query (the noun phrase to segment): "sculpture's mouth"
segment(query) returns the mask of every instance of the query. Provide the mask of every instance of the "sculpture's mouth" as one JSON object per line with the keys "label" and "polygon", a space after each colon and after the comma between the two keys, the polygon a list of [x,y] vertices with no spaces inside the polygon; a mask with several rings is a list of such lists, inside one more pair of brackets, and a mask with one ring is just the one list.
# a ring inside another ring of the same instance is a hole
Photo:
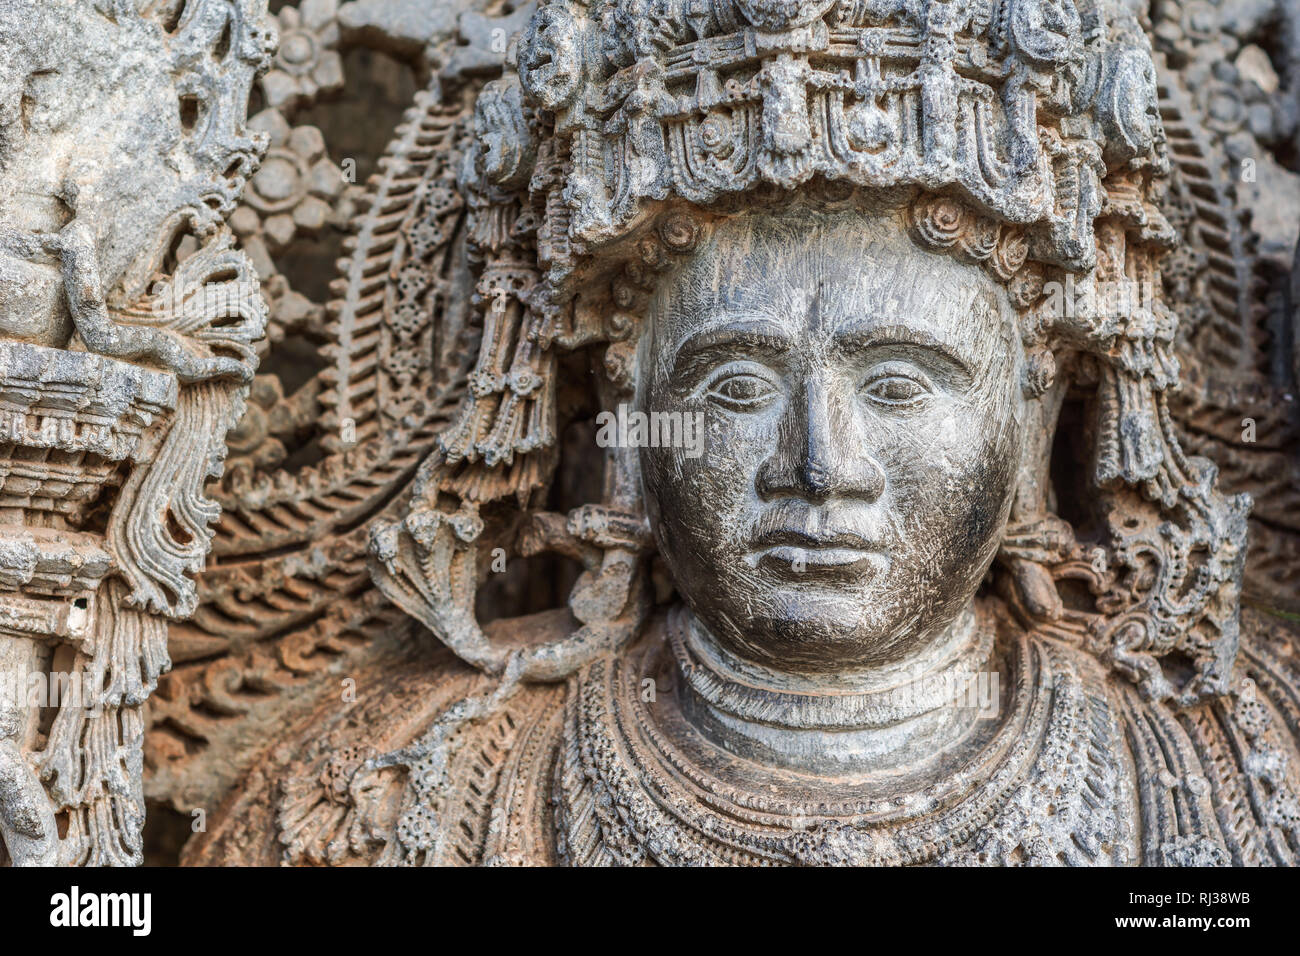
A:
{"label": "sculpture's mouth", "polygon": [[819,569],[846,571],[865,570],[886,560],[881,549],[855,531],[826,529],[814,533],[800,529],[785,528],[773,530],[759,535],[754,542],[750,553],[755,563],[796,574]]}

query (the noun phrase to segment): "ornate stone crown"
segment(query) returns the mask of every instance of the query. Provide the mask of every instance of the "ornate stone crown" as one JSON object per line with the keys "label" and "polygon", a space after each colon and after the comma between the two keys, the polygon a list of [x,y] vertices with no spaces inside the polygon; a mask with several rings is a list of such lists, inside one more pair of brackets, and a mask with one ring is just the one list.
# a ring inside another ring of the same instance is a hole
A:
{"label": "ornate stone crown", "polygon": [[1086,272],[1095,262],[1093,221],[1103,208],[1102,179],[1115,164],[1160,168],[1165,163],[1150,48],[1133,14],[1110,3],[1063,0],[553,0],[540,8],[519,43],[518,78],[533,101],[554,114],[554,134],[566,142],[568,170],[553,264],[564,271],[565,239],[592,246],[626,231],[646,201],[677,196],[701,205],[765,181],[789,188],[815,177],[863,186],[952,190],[997,219],[1026,227],[1031,258]]}

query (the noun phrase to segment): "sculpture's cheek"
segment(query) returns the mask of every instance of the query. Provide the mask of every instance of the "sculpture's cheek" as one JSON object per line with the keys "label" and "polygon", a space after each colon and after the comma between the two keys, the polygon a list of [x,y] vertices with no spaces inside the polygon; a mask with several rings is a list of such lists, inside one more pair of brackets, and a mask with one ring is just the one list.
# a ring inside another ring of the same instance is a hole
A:
{"label": "sculpture's cheek", "polygon": [[968,600],[991,561],[1001,537],[1013,491],[1015,460],[1012,450],[1001,443],[973,441],[967,449],[951,448],[938,466],[897,481],[898,490],[894,503],[903,535],[895,544],[894,557],[899,583],[915,593],[918,606],[943,607]]}
{"label": "sculpture's cheek", "polygon": [[692,459],[679,449],[643,448],[641,455],[653,525],[660,536],[661,546],[671,561],[679,557],[687,566],[719,567],[740,562],[743,545],[743,532],[757,503],[752,492],[758,461],[755,446],[732,435],[718,435],[715,429],[706,439],[701,457]]}
{"label": "sculpture's cheek", "polygon": [[939,553],[948,569],[966,560],[979,562],[990,553],[989,539],[1000,535],[1011,496],[1018,457],[1019,429],[1004,409],[966,406],[935,421],[920,422],[892,436],[896,440],[882,447],[881,459],[887,478],[887,504],[907,533],[899,545],[899,555],[915,552],[926,558]]}

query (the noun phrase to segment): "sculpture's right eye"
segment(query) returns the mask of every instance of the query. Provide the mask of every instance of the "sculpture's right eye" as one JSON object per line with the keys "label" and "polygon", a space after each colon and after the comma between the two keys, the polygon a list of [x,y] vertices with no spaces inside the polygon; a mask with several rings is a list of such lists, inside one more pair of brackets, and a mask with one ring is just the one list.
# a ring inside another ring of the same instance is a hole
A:
{"label": "sculpture's right eye", "polygon": [[739,371],[717,376],[704,388],[704,397],[709,401],[734,411],[756,411],[768,405],[778,394],[778,388],[765,376],[746,371]]}

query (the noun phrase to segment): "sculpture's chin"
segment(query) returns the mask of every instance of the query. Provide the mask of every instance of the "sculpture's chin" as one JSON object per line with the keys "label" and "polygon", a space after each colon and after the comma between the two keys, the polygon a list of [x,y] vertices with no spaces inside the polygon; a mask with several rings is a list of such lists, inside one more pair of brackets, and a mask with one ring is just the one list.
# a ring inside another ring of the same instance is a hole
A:
{"label": "sculpture's chin", "polygon": [[903,658],[923,634],[914,615],[903,612],[897,604],[886,606],[878,598],[841,590],[804,586],[772,589],[759,600],[728,608],[698,606],[694,608],[716,639],[739,656],[780,670],[833,671],[884,664]]}

